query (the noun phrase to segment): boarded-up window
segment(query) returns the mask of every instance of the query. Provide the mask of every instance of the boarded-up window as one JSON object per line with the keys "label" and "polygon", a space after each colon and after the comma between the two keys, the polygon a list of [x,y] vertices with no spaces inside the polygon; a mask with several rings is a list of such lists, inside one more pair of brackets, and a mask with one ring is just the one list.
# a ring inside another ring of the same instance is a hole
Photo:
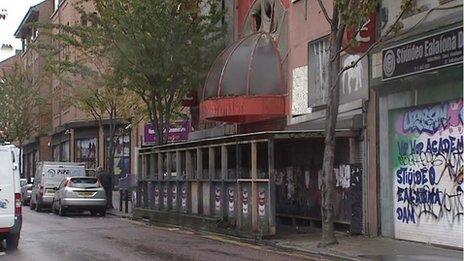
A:
{"label": "boarded-up window", "polygon": [[309,62],[308,79],[308,107],[315,107],[323,105],[326,103],[327,95],[327,84],[328,78],[327,72],[329,60],[329,44],[328,37],[327,37],[311,42],[308,45]]}

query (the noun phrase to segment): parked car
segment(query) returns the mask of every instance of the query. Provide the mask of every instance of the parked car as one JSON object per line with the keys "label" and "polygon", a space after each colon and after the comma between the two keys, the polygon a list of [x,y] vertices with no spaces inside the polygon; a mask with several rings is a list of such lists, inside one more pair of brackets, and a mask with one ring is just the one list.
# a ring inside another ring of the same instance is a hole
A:
{"label": "parked car", "polygon": [[107,201],[105,191],[97,178],[93,177],[68,177],[63,180],[57,188],[53,201],[53,211],[61,216],[65,215],[66,212],[75,211],[84,211],[88,210],[94,216],[98,214],[102,216],[106,216],[106,207]]}
{"label": "parked car", "polygon": [[0,241],[6,239],[6,245],[8,249],[15,249],[18,247],[22,222],[22,212],[20,186],[20,177],[18,164],[19,158],[19,149],[12,145],[4,145],[0,147]]}
{"label": "parked car", "polygon": [[32,187],[33,185],[31,181],[31,183],[27,183],[27,178],[25,185],[23,181],[21,181],[22,185],[21,184],[21,189],[22,205],[28,205],[30,202],[31,197],[32,193]]}
{"label": "parked car", "polygon": [[71,176],[77,177],[80,176],[85,176],[85,163],[57,162],[39,162],[37,165],[32,191],[30,206],[31,211],[35,209],[39,212],[45,207],[51,207],[55,193],[56,188],[64,178]]}

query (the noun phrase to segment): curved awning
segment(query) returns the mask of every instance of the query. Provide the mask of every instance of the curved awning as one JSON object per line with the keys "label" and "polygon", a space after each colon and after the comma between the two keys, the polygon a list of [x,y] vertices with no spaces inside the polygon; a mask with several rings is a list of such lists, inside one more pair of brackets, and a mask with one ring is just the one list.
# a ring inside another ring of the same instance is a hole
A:
{"label": "curved awning", "polygon": [[245,123],[285,116],[284,79],[279,51],[271,35],[263,32],[259,32],[246,36],[227,48],[219,55],[211,68],[206,80],[200,104],[200,117],[205,120],[235,123]]}

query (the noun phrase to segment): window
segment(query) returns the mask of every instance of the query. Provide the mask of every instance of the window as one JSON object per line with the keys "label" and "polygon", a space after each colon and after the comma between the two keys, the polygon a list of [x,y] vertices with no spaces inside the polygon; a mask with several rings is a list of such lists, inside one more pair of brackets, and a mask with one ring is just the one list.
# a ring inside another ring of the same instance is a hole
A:
{"label": "window", "polygon": [[69,155],[70,151],[69,146],[69,141],[66,141],[52,147],[53,159],[55,161],[68,162],[70,161],[70,157]]}
{"label": "window", "polygon": [[69,141],[66,141],[60,145],[61,149],[60,156],[61,154],[61,161],[65,161],[66,162],[70,161],[69,152]]}
{"label": "window", "polygon": [[326,103],[327,95],[327,88],[328,76],[327,72],[329,61],[329,40],[327,36],[323,38],[309,43],[308,48],[309,61],[308,80],[308,107],[315,107],[323,105]]}
{"label": "window", "polygon": [[[129,173],[130,171],[130,139],[129,135],[124,135],[126,136],[116,138],[116,145],[114,157],[114,174],[117,175],[124,175]],[[107,138],[107,145],[106,149],[108,154],[109,148],[109,138]]]}
{"label": "window", "polygon": [[90,138],[86,139],[82,139],[76,140],[75,145],[75,149],[76,161],[79,162],[84,162],[87,169],[95,169],[97,165],[97,138]]}
{"label": "window", "polygon": [[53,160],[56,161],[60,161],[60,146],[58,145],[56,145],[52,147],[53,155]]}
{"label": "window", "polygon": [[73,188],[95,188],[99,186],[97,178],[89,178],[85,177],[87,178],[74,178],[70,179]]}

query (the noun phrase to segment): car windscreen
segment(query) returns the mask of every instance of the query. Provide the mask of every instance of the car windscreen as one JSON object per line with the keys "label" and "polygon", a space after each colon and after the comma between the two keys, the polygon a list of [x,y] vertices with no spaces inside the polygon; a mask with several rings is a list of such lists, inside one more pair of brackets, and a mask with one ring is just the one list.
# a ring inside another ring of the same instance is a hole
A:
{"label": "car windscreen", "polygon": [[72,187],[79,188],[94,188],[99,187],[98,180],[97,178],[71,178],[72,186]]}

